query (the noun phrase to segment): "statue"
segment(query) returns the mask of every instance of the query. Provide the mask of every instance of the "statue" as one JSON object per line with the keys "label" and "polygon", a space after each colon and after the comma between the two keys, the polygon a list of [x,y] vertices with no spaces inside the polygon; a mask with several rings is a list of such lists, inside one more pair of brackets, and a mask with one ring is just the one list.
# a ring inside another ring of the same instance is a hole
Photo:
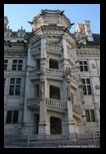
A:
{"label": "statue", "polygon": [[68,100],[71,100],[71,96],[70,87],[68,84],[67,89],[67,96]]}

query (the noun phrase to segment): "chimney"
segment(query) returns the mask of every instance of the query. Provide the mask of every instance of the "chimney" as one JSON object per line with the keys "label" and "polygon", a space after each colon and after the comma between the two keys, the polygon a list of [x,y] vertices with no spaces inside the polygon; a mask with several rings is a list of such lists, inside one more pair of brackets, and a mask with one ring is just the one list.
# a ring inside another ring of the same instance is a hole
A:
{"label": "chimney", "polygon": [[83,23],[85,29],[85,33],[87,36],[88,41],[93,41],[92,30],[91,32],[90,24],[90,20],[84,20]]}
{"label": "chimney", "polygon": [[5,16],[4,19],[4,30],[8,29],[7,28],[7,26],[9,22],[7,16]]}

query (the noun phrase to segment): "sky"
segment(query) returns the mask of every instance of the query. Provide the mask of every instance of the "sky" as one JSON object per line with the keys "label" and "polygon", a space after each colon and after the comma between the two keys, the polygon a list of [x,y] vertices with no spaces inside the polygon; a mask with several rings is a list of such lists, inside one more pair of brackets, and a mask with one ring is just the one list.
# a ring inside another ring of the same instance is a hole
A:
{"label": "sky", "polygon": [[22,25],[24,30],[25,29],[26,32],[30,32],[32,31],[32,27],[31,26],[27,21],[32,21],[33,17],[37,16],[41,11],[42,9],[55,10],[59,10],[63,11],[64,9],[64,13],[67,18],[69,18],[71,23],[76,23],[71,27],[70,32],[73,33],[76,31],[76,25],[80,23],[83,23],[84,20],[90,20],[90,25],[92,33],[95,33],[100,34],[100,4],[4,4],[4,16],[7,16],[9,21],[9,26],[12,31],[17,31],[19,28],[20,30]]}

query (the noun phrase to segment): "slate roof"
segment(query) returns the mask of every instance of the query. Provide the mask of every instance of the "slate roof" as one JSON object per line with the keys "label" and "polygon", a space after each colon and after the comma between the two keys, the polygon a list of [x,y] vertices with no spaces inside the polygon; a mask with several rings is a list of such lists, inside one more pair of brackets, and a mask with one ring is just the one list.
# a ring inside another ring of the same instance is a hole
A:
{"label": "slate roof", "polygon": [[92,34],[94,40],[92,41],[88,41],[86,38],[86,43],[89,45],[100,45],[100,34]]}

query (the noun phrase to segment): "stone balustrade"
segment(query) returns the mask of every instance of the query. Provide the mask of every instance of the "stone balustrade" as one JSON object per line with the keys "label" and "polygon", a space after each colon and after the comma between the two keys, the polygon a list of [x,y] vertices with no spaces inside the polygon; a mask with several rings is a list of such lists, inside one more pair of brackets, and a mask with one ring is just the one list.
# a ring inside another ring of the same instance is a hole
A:
{"label": "stone balustrade", "polygon": [[31,70],[30,72],[29,70],[29,75],[30,77],[34,77],[40,75],[40,70]]}
{"label": "stone balustrade", "polygon": [[81,107],[74,104],[72,104],[73,112],[78,113],[76,114],[82,115],[82,109],[80,108]]}
{"label": "stone balustrade", "polygon": [[64,71],[57,69],[46,68],[46,74],[49,75],[62,76],[63,78],[64,72]]}
{"label": "stone balustrade", "polygon": [[30,51],[31,54],[34,55],[39,52],[41,51],[41,47],[39,46],[35,48],[31,48]]}
{"label": "stone balustrade", "polygon": [[52,50],[58,51],[62,52],[63,51],[63,47],[58,45],[52,44],[46,44],[46,48]]}
{"label": "stone balustrade", "polygon": [[76,58],[71,52],[69,55],[69,60],[74,64],[75,64]]}
{"label": "stone balustrade", "polygon": [[78,83],[77,79],[72,75],[71,74],[71,79],[77,86]]}
{"label": "stone balustrade", "polygon": [[[46,68],[45,70],[45,74],[50,75],[58,76],[63,77],[64,73],[64,71],[57,69]],[[29,76],[32,77],[39,76],[41,74],[40,70],[32,70],[30,71],[29,72]]]}
{"label": "stone balustrade", "polygon": [[27,107],[32,108],[41,106],[40,105],[40,98],[36,98],[38,97],[34,98],[31,98],[27,99]]}
{"label": "stone balustrade", "polygon": [[62,109],[67,109],[67,105],[65,101],[61,100],[59,100],[47,98],[46,101],[46,106],[48,106]]}

